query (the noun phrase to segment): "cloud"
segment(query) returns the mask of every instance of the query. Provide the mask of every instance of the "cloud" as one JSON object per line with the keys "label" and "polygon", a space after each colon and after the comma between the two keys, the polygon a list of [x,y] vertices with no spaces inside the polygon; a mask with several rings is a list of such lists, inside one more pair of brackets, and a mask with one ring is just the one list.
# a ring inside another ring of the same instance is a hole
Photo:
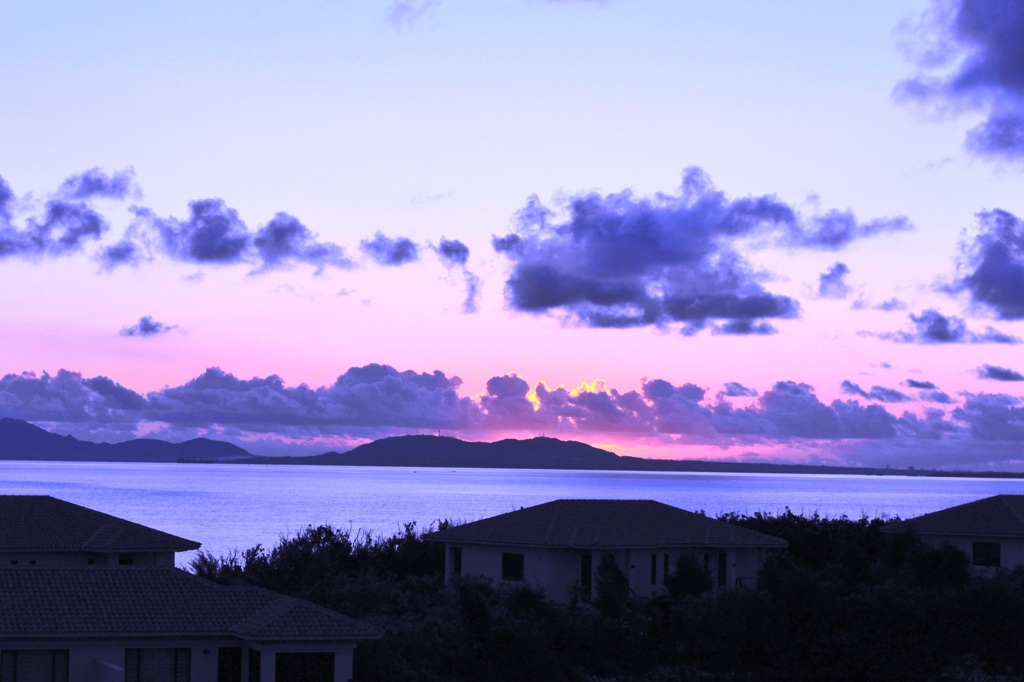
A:
{"label": "cloud", "polygon": [[[141,432],[170,438],[215,437],[243,445],[293,443],[307,453],[319,443],[348,443],[402,433],[442,430],[478,439],[517,431],[531,435],[541,432],[585,440],[617,436],[676,445],[704,444],[722,448],[792,446],[836,453],[836,461],[876,464],[894,456],[918,464],[1019,460],[1019,445],[1024,439],[1024,407],[1020,398],[998,394],[968,395],[950,411],[929,406],[897,416],[881,404],[864,404],[855,399],[822,403],[809,384],[781,380],[761,394],[735,383],[710,399],[705,389],[692,383],[675,384],[661,379],[642,380],[639,390],[620,391],[597,382],[570,389],[530,383],[513,373],[490,378],[485,395],[478,398],[460,397],[461,379],[441,372],[400,371],[382,364],[351,368],[326,387],[286,386],[278,375],[242,379],[214,367],[184,384],[141,395],[104,376],[87,378],[75,372],[9,374],[0,378],[0,415],[33,421],[56,431],[88,439],[127,439]],[[865,391],[848,381],[847,394],[882,401],[891,389]],[[730,403],[729,397],[742,397],[743,408]]]}
{"label": "cloud", "polygon": [[512,308],[529,313],[561,312],[581,324],[593,327],[633,327],[681,323],[688,332],[703,328],[713,319],[727,322],[714,328],[721,333],[769,333],[775,330],[763,319],[796,317],[800,305],[793,299],[764,290],[764,273],[757,272],[737,251],[741,243],[754,248],[768,247],[836,249],[862,237],[910,228],[904,217],[858,223],[851,213],[834,211],[805,220],[793,208],[773,196],[730,199],[714,187],[705,173],[696,167],[685,171],[681,190],[675,195],[659,194],[645,199],[627,191],[609,195],[585,194],[571,198],[562,221],[534,195],[515,216],[516,231],[492,237],[492,247],[509,258],[514,267],[506,283],[506,299]]}
{"label": "cloud", "polygon": [[880,338],[901,343],[932,344],[972,343],[989,343],[1012,344],[1020,343],[1020,339],[989,327],[982,333],[970,332],[963,319],[953,316],[945,316],[933,309],[923,310],[920,315],[910,314],[911,329],[905,331],[876,334]]}
{"label": "cloud", "polygon": [[953,411],[954,418],[967,424],[972,436],[983,441],[998,440],[1024,442],[1024,409],[1019,398],[1001,394],[982,394],[968,397],[963,407]]}
{"label": "cloud", "polygon": [[86,241],[99,239],[110,227],[102,216],[82,202],[72,202],[55,199],[47,202],[42,216],[28,218],[26,229],[19,229],[9,224],[0,224],[0,258],[15,256],[34,258],[44,256],[61,256],[80,251]]}
{"label": "cloud", "polygon": [[985,364],[978,368],[978,376],[983,379],[990,379],[999,381],[1012,382],[1024,381],[1024,375],[1014,370],[1007,368]]}
{"label": "cloud", "polygon": [[410,27],[431,13],[441,4],[441,0],[394,0],[388,11],[388,20],[395,28],[400,29]]}
{"label": "cloud", "polygon": [[314,265],[321,269],[328,265],[346,269],[354,267],[354,263],[347,257],[341,247],[329,242],[319,242],[314,234],[296,218],[286,213],[277,213],[275,217],[260,229],[253,238],[253,244],[262,262],[259,270],[267,270],[283,266],[293,262],[300,262]]}
{"label": "cloud", "polygon": [[156,321],[150,316],[142,316],[136,324],[124,327],[120,330],[119,335],[126,337],[147,337],[159,335],[167,333],[176,328],[178,325],[169,325]]}
{"label": "cloud", "polygon": [[909,387],[917,389],[929,389],[933,390],[938,387],[932,382],[928,381],[920,381],[912,379],[908,379],[906,383]]}
{"label": "cloud", "polygon": [[820,297],[840,299],[846,298],[851,289],[845,281],[845,277],[850,273],[849,268],[844,263],[836,262],[824,273],[820,275],[819,280],[818,294]]}
{"label": "cloud", "polygon": [[943,2],[936,0],[920,22],[924,39],[912,45],[920,51],[916,58],[921,73],[898,84],[896,93],[901,98],[948,106],[984,110],[986,119],[967,133],[966,144],[969,151],[980,156],[1017,160],[1024,159],[1024,51],[1020,47],[1024,26],[1024,7],[1016,0],[958,0]]}
{"label": "cloud", "polygon": [[130,196],[139,194],[139,189],[135,181],[134,170],[130,168],[109,174],[97,167],[70,177],[64,181],[57,191],[57,196],[66,200],[87,200],[95,198],[104,198],[122,200]]}
{"label": "cloud", "polygon": [[888,403],[897,403],[911,401],[910,397],[898,390],[879,386],[873,386],[870,391],[865,391],[858,385],[848,380],[844,380],[841,385],[841,390],[846,394],[856,395],[871,400]]}
{"label": "cloud", "polygon": [[222,199],[195,200],[189,204],[189,217],[186,221],[169,218],[159,218],[148,209],[136,209],[137,215],[158,233],[167,254],[181,261],[199,263],[235,263],[243,260],[250,245],[250,237],[248,229],[235,210],[227,206]]}
{"label": "cloud", "polygon": [[1024,221],[1003,209],[978,213],[979,228],[973,240],[965,241],[961,246],[961,268],[967,272],[954,286],[967,290],[975,303],[991,308],[1001,319],[1024,319]]}
{"label": "cloud", "polygon": [[9,185],[4,178],[0,175],[0,229],[10,226],[13,214],[13,204],[15,199],[15,195]]}
{"label": "cloud", "polygon": [[416,261],[419,257],[419,248],[412,240],[402,237],[392,239],[377,231],[373,240],[361,240],[360,249],[380,265],[391,266],[397,266]]}
{"label": "cloud", "polygon": [[460,271],[463,279],[466,291],[466,296],[463,303],[463,311],[467,313],[476,312],[480,281],[479,277],[468,269],[467,264],[470,253],[469,248],[461,241],[442,238],[439,243],[434,249],[442,263],[450,270],[454,269]]}
{"label": "cloud", "polygon": [[726,382],[724,391],[719,394],[720,397],[724,396],[731,397],[756,397],[759,393],[754,389],[749,388],[737,382]]}
{"label": "cloud", "polygon": [[55,375],[30,373],[8,374],[0,378],[0,414],[7,417],[39,422],[70,423],[84,423],[97,425],[122,424],[128,429],[135,428],[147,403],[142,396],[104,377],[86,379],[80,374],[62,369]]}

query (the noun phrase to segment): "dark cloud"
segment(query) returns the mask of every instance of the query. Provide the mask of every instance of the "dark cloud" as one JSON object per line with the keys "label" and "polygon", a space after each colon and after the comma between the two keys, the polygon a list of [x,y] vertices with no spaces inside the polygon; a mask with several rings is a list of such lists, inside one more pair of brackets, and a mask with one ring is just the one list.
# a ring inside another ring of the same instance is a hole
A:
{"label": "dark cloud", "polygon": [[169,388],[149,395],[149,417],[153,420],[188,426],[206,426],[214,423],[242,427],[249,431],[270,432],[276,429],[296,429],[296,433],[342,433],[353,429],[420,428],[427,429],[467,427],[475,421],[477,408],[471,400],[456,395],[462,380],[438,372],[418,374],[410,371],[400,372],[389,366],[373,364],[348,370],[330,386],[313,389],[303,385],[289,389],[278,376],[242,380],[215,368],[180,387]]}
{"label": "dark cloud", "polygon": [[724,391],[722,391],[718,396],[737,397],[756,397],[759,393],[754,389],[749,388],[737,382],[726,382]]}
{"label": "dark cloud", "polygon": [[927,381],[920,381],[912,379],[908,379],[906,382],[907,386],[917,389],[929,389],[933,390],[938,388],[933,382]]}
{"label": "dark cloud", "polygon": [[462,276],[466,291],[466,295],[463,305],[463,311],[469,313],[476,312],[480,281],[478,276],[469,270],[467,266],[470,251],[468,247],[460,241],[442,238],[434,250],[443,264],[448,268],[459,270]]}
{"label": "dark cloud", "polygon": [[945,316],[933,309],[923,310],[920,315],[910,314],[912,328],[907,331],[877,334],[881,338],[902,343],[933,344],[971,343],[989,343],[1012,344],[1020,343],[1020,339],[998,331],[989,326],[983,333],[977,333],[968,329],[963,319],[953,316]]}
{"label": "dark cloud", "polygon": [[142,316],[136,324],[124,327],[120,330],[119,335],[127,337],[146,337],[159,335],[167,333],[178,327],[175,325],[169,325],[156,321],[150,316]]}
{"label": "dark cloud", "polygon": [[777,333],[777,329],[769,323],[762,321],[756,321],[749,319],[735,319],[716,326],[712,329],[712,334],[735,335],[769,335]]}
{"label": "dark cloud", "polygon": [[841,262],[836,262],[824,273],[820,275],[819,280],[818,295],[822,297],[841,299],[846,298],[851,289],[845,281],[845,277],[850,273],[848,266]]}
{"label": "dark cloud", "polygon": [[1014,370],[1007,368],[985,364],[978,368],[978,377],[985,379],[990,379],[1000,381],[1013,382],[1024,381],[1024,375]]}
{"label": "dark cloud", "polygon": [[856,395],[871,400],[888,403],[897,403],[911,401],[910,397],[898,390],[879,386],[873,386],[870,391],[865,391],[858,385],[848,380],[844,380],[841,385],[841,389],[845,394]]}
{"label": "dark cloud", "polygon": [[56,375],[30,373],[8,374],[0,378],[0,414],[6,417],[45,422],[100,424],[121,423],[132,429],[138,422],[146,403],[143,397],[105,377],[85,379],[80,374],[61,369]]}
{"label": "dark cloud", "polygon": [[[823,403],[807,384],[782,380],[760,395],[740,384],[727,384],[726,390],[709,399],[706,389],[688,382],[678,385],[661,379],[643,380],[641,389],[622,392],[599,385],[570,390],[537,384],[532,391],[527,381],[514,374],[492,377],[487,383],[487,394],[478,399],[460,397],[461,380],[438,371],[419,373],[375,364],[349,369],[332,384],[315,389],[304,385],[289,387],[276,375],[243,379],[213,367],[186,384],[140,395],[105,377],[86,378],[63,369],[55,375],[11,374],[0,378],[0,415],[30,420],[58,432],[89,438],[97,434],[124,439],[141,432],[184,438],[206,435],[241,443],[304,443],[303,450],[338,437],[346,442],[400,433],[442,430],[466,434],[522,432],[560,434],[572,437],[610,433],[679,444],[708,444],[721,447],[752,445],[813,445],[814,440],[841,456],[861,442],[876,442],[876,454],[849,455],[850,461],[934,448],[969,453],[990,443],[1019,443],[1024,440],[1024,408],[1019,398],[1003,395],[968,396],[951,413],[932,407],[896,416],[880,404],[864,404],[855,399]],[[847,394],[878,401],[893,397],[888,388],[866,391],[849,382]],[[741,409],[728,402],[731,397],[748,398]]]}
{"label": "dark cloud", "polygon": [[991,308],[1003,319],[1024,319],[1024,222],[1009,212],[995,210],[978,214],[979,227],[974,239],[963,244],[961,265],[968,273],[958,281],[957,286],[968,290],[974,302]]}
{"label": "dark cloud", "polygon": [[105,198],[121,200],[140,192],[135,182],[134,170],[130,168],[125,170],[107,174],[99,168],[94,168],[70,177],[62,183],[56,194],[61,198],[67,200],[88,200],[94,198]]}
{"label": "dark cloud", "polygon": [[15,196],[8,183],[0,175],[0,229],[10,225],[13,214],[13,206]]}
{"label": "dark cloud", "polygon": [[795,317],[800,306],[793,299],[766,291],[760,282],[764,279],[736,250],[740,241],[753,247],[775,246],[834,249],[861,237],[910,227],[904,218],[860,223],[848,212],[833,212],[803,220],[793,208],[771,195],[731,200],[715,188],[703,170],[687,169],[679,194],[640,198],[628,191],[604,196],[593,194],[577,196],[568,203],[566,219],[561,222],[533,196],[516,215],[516,231],[491,239],[494,249],[510,258],[514,266],[505,287],[508,301],[513,308],[527,312],[561,311],[585,325],[597,327],[630,327],[682,323],[690,331],[705,327],[709,320],[725,320],[727,325],[712,327],[723,333],[767,333],[774,330],[760,319]]}
{"label": "dark cloud", "polygon": [[102,248],[96,256],[102,270],[109,271],[119,266],[124,265],[136,266],[142,261],[145,255],[140,245],[130,239],[126,238],[114,244]]}
{"label": "dark cloud", "polygon": [[188,219],[183,221],[172,218],[159,218],[148,209],[136,209],[137,216],[157,232],[167,253],[178,260],[199,263],[235,263],[244,260],[250,244],[250,235],[248,229],[235,210],[227,206],[221,198],[192,201],[189,206],[190,214]]}
{"label": "dark cloud", "polygon": [[418,260],[419,256],[418,246],[410,239],[402,237],[392,239],[385,236],[382,232],[377,232],[372,240],[361,240],[360,249],[380,265],[391,266],[397,266]]}
{"label": "dark cloud", "polygon": [[80,251],[86,241],[99,239],[109,228],[107,221],[99,214],[81,202],[71,202],[60,200],[46,202],[44,214],[40,217],[29,218],[26,229],[17,229],[9,224],[0,225],[0,258],[16,256],[31,258],[43,256],[60,256]]}
{"label": "dark cloud", "polygon": [[348,259],[341,247],[329,242],[319,242],[314,234],[296,218],[286,213],[279,213],[255,234],[252,241],[262,262],[259,270],[267,270],[283,266],[293,262],[300,262],[314,265],[321,269],[329,265],[341,268],[354,268],[354,263]]}
{"label": "dark cloud", "polygon": [[1024,33],[1024,6],[1017,0],[953,0],[945,3],[937,0],[922,21],[928,41],[917,60],[922,69],[922,73],[900,84],[896,92],[903,97],[927,102],[983,109],[987,119],[968,132],[966,143],[969,150],[978,155],[1018,160],[1024,158],[1024,51],[1021,47],[1021,37]]}
{"label": "dark cloud", "polygon": [[458,265],[465,266],[468,260],[470,252],[468,247],[460,241],[456,240],[450,240],[442,238],[435,250],[442,262],[449,266],[453,266]]}
{"label": "dark cloud", "polygon": [[993,440],[1024,441],[1024,409],[1019,398],[1000,394],[983,394],[968,397],[962,408],[957,408],[953,413],[954,418],[967,424],[972,436],[981,440],[989,441]]}

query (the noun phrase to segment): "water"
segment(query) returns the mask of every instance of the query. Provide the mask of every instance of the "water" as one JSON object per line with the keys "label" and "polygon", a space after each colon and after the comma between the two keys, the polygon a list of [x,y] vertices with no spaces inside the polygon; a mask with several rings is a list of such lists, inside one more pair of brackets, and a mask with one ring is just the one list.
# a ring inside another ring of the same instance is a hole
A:
{"label": "water", "polygon": [[[702,510],[709,514],[793,511],[805,515],[906,518],[1001,493],[1024,494],[1024,480],[879,476],[576,471],[370,467],[275,466],[259,465],[1,461],[0,466],[0,494],[47,494],[200,542],[216,556],[260,544],[267,547],[313,523],[381,535],[392,535],[414,520],[420,529],[439,519],[470,521],[561,498],[652,499],[693,511]],[[181,553],[178,565],[186,565],[194,553]]]}

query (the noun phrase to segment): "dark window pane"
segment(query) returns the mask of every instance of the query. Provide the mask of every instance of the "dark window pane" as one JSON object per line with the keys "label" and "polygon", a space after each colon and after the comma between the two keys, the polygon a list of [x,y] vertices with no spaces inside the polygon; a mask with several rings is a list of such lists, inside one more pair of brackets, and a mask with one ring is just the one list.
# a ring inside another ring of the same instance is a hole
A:
{"label": "dark window pane", "polygon": [[525,563],[525,558],[523,554],[515,553],[502,553],[502,580],[513,581],[523,581],[525,573],[524,569]]}
{"label": "dark window pane", "polygon": [[972,563],[977,566],[1001,566],[1001,550],[1000,543],[996,542],[974,542]]}
{"label": "dark window pane", "polygon": [[278,653],[275,660],[276,679],[281,680],[286,680],[290,682],[331,682],[334,678],[334,654],[330,652],[308,652],[306,653]]}

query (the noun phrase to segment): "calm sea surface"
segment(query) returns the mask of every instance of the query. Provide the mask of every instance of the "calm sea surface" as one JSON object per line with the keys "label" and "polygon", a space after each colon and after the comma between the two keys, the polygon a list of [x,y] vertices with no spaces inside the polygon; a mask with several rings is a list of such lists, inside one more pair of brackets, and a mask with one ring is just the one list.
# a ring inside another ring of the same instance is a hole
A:
{"label": "calm sea surface", "polygon": [[[560,498],[652,499],[690,510],[703,510],[709,514],[793,511],[805,515],[906,518],[1000,493],[1024,494],[1024,480],[821,475],[734,474],[468,469],[179,464],[1,461],[0,466],[0,494],[47,494],[201,542],[204,549],[219,555],[260,543],[267,547],[313,523],[389,536],[413,520],[421,529],[439,518],[469,521]],[[178,565],[186,565],[192,554],[181,554]]]}

